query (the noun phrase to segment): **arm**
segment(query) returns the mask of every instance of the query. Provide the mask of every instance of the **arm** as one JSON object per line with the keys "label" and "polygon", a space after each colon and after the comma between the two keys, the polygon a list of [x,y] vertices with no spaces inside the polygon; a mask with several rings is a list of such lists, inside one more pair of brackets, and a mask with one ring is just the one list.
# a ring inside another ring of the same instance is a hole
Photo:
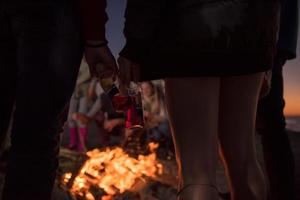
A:
{"label": "arm", "polygon": [[96,94],[97,96],[96,92],[96,88],[97,80],[96,78],[93,78],[90,82],[87,93],[87,98],[90,102],[94,100],[95,100]]}
{"label": "arm", "polygon": [[106,0],[78,0],[80,13],[81,13],[81,17],[82,25],[84,36],[86,46],[85,47],[85,54],[86,60],[89,66],[90,70],[92,76],[98,76],[99,74],[97,73],[96,66],[99,63],[103,63],[107,67],[104,73],[117,74],[117,66],[114,58],[110,50],[107,45],[107,42],[105,36],[105,25],[108,19],[107,15],[105,11],[106,7]]}
{"label": "arm", "polygon": [[87,117],[92,118],[94,118],[97,113],[101,110],[102,106],[101,100],[100,98],[96,98],[98,99],[96,100],[87,114]]}
{"label": "arm", "polygon": [[158,125],[159,124],[165,121],[166,119],[167,121],[167,118],[166,113],[164,108],[160,103],[159,108],[159,112],[155,114],[149,113],[148,117],[149,116],[150,123]]}
{"label": "arm", "polygon": [[112,120],[106,119],[104,122],[104,129],[109,132],[112,132],[113,129],[118,126],[123,126],[125,124],[125,120],[123,119],[110,119]]}
{"label": "arm", "polygon": [[82,26],[85,40],[87,41],[92,40],[96,40],[105,41],[105,25],[108,19],[107,15],[105,11],[106,7],[106,0],[79,0],[79,9],[81,14]]}

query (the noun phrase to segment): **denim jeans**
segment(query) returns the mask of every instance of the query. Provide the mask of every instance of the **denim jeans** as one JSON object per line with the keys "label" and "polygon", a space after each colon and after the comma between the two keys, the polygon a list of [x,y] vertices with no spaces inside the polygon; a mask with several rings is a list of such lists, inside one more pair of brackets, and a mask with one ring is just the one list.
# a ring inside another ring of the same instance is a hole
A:
{"label": "denim jeans", "polygon": [[282,73],[283,67],[286,61],[285,57],[280,54],[278,54],[274,61],[274,66],[272,72],[271,92],[266,97],[259,101],[258,108],[257,119],[259,126],[257,131],[262,137],[262,144],[266,170],[270,188],[269,200],[293,200],[295,197],[295,184],[295,166],[293,154],[288,136],[285,127],[286,126],[284,112],[285,101],[283,95],[283,75]]}
{"label": "denim jeans", "polygon": [[[74,88],[83,50],[80,22],[76,2],[72,0],[48,0],[38,1],[30,0],[26,1],[16,0],[0,0],[0,89],[1,93],[0,116],[0,134],[4,134],[8,127],[10,116],[13,115],[13,122],[10,155],[3,195],[3,200],[50,200],[58,163],[57,157],[59,148],[59,141],[62,124],[66,118],[67,105]],[[15,110],[12,114],[12,108],[15,103]]]}

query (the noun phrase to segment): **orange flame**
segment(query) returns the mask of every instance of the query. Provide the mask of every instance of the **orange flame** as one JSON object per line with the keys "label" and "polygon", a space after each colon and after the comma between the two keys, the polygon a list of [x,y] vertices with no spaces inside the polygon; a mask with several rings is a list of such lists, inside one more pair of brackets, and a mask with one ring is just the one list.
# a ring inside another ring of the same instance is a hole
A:
{"label": "orange flame", "polygon": [[[111,200],[113,195],[124,192],[131,189],[134,185],[137,179],[143,180],[143,177],[156,177],[157,174],[163,174],[163,166],[157,160],[155,151],[158,147],[158,144],[150,143],[149,148],[152,153],[146,156],[140,154],[137,159],[131,157],[120,148],[101,150],[97,149],[87,152],[88,160],[84,164],[80,172],[75,179],[72,187],[71,192],[85,198],[87,200],[93,200],[95,199],[89,190],[91,186],[97,187],[102,189],[109,195],[102,197],[102,200]],[[63,177],[63,181],[66,185],[72,176],[72,173],[66,173]]]}

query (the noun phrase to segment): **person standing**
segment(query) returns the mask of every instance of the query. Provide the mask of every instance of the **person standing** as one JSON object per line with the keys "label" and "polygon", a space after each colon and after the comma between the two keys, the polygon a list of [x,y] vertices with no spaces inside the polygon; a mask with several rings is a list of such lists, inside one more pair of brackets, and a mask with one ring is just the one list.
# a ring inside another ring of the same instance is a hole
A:
{"label": "person standing", "polygon": [[270,193],[268,199],[271,200],[295,200],[295,162],[291,146],[286,129],[286,125],[284,113],[284,106],[285,106],[283,86],[283,68],[287,61],[295,58],[297,50],[298,22],[298,17],[299,9],[298,0],[283,0],[282,3],[279,39],[277,46],[277,53],[274,59],[274,63],[272,71],[271,89],[267,96],[259,101],[258,107],[257,124],[257,132],[261,135],[263,151],[267,175],[269,183]]}
{"label": "person standing", "polygon": [[233,200],[266,200],[266,187],[264,177],[258,163],[254,142],[256,110],[262,81],[263,73],[271,69],[276,47],[277,36],[279,24],[280,0],[238,0],[210,1],[188,0],[129,0],[127,4],[125,30],[126,43],[120,54],[119,65],[121,80],[126,84],[131,81],[144,81],[165,78],[167,109],[174,140],[179,171],[179,188],[178,199],[189,200],[215,200],[219,199],[216,183],[216,170],[218,155],[218,146],[223,158]]}
{"label": "person standing", "polygon": [[[56,175],[56,170],[58,166],[59,134],[67,113],[67,105],[73,92],[81,59],[84,51],[88,62],[92,71],[98,62],[102,62],[109,67],[116,68],[115,61],[107,46],[104,29],[107,18],[105,11],[106,2],[102,0],[46,0],[42,1],[30,0],[25,1],[19,0],[0,0],[0,89],[3,95],[0,107],[0,134],[5,133],[8,127],[11,114],[14,118],[12,129],[10,154],[3,193],[2,200],[50,200],[53,186]],[[14,103],[16,108],[12,113]]]}

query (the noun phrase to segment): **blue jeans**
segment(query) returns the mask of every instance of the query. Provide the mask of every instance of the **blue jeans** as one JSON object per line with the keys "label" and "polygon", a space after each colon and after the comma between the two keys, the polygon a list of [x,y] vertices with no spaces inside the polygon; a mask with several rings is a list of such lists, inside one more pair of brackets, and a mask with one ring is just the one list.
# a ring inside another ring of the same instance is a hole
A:
{"label": "blue jeans", "polygon": [[[59,141],[61,129],[67,115],[67,105],[74,88],[82,56],[83,48],[79,16],[76,1],[70,0],[46,0],[40,1],[0,0],[0,89],[1,93],[0,118],[0,135],[6,132],[11,115],[13,114],[13,123],[10,155],[3,195],[3,200],[50,200],[58,163]],[[12,113],[14,103],[17,109]]]}
{"label": "blue jeans", "polygon": [[160,146],[166,146],[164,147],[173,151],[174,149],[173,141],[172,139],[172,135],[170,129],[168,120],[166,120],[162,122],[156,127],[154,127],[149,129],[149,133],[147,136],[147,142],[159,142],[161,143]]}
{"label": "blue jeans", "polygon": [[157,126],[149,129],[149,130],[151,134],[151,136],[149,136],[150,141],[151,140],[158,141],[162,139],[162,138],[166,138],[170,139],[171,137],[169,125],[169,122],[166,120],[162,122]]}

